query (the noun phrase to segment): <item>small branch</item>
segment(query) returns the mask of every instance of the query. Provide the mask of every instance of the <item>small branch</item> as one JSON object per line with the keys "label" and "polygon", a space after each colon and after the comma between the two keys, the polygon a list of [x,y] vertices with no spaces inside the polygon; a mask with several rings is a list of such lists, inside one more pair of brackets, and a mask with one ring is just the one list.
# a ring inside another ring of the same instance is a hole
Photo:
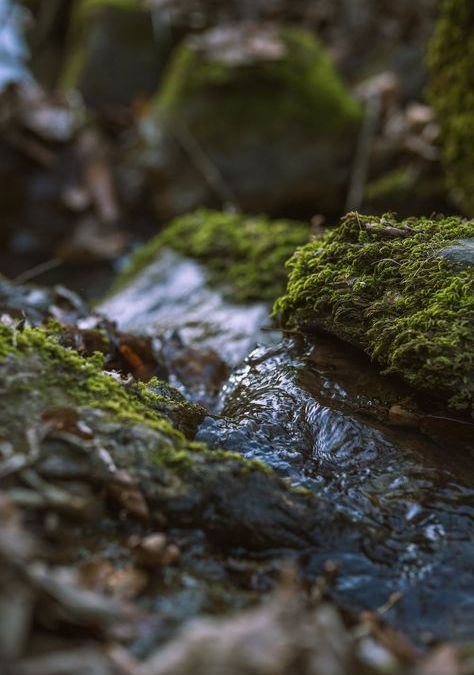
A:
{"label": "small branch", "polygon": [[57,268],[62,265],[62,261],[58,258],[54,258],[39,264],[22,273],[16,277],[13,281],[13,285],[19,285],[27,282],[49,271]]}
{"label": "small branch", "polygon": [[237,198],[225,181],[220,171],[204,151],[196,139],[190,132],[185,125],[173,125],[173,131],[176,138],[189,157],[196,168],[202,175],[210,187],[219,198],[224,206],[229,206],[236,211],[240,211],[240,209]]}
{"label": "small branch", "polygon": [[357,142],[347,198],[345,208],[346,212],[353,211],[357,211],[362,205],[367,176],[370,154],[375,135],[381,107],[381,97],[378,92],[368,98],[366,105],[364,118]]}

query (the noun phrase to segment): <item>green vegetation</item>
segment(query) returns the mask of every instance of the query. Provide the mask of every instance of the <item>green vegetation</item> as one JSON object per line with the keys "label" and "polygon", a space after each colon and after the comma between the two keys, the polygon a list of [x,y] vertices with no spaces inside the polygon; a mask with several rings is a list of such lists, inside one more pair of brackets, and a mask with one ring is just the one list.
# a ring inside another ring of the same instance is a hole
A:
{"label": "green vegetation", "polygon": [[309,225],[298,222],[278,220],[273,221],[261,216],[248,216],[202,209],[174,220],[158,235],[135,253],[128,267],[118,279],[114,291],[124,286],[157,257],[163,248],[168,247],[186,256],[196,259],[208,268],[211,282],[228,288],[229,297],[238,302],[257,300],[273,301],[284,289],[286,281],[285,262],[294,249],[308,241]]}
{"label": "green vegetation", "polygon": [[90,358],[84,358],[71,349],[64,348],[59,343],[59,333],[55,325],[48,328],[26,328],[22,331],[0,324],[0,364],[14,359],[18,366],[18,372],[22,372],[28,358],[29,370],[37,371],[37,377],[29,384],[26,375],[14,385],[17,391],[34,388],[35,396],[40,395],[48,406],[68,404],[98,409],[106,412],[111,419],[128,424],[145,424],[165,434],[180,446],[186,441],[181,433],[170,422],[179,416],[202,419],[204,412],[200,407],[188,403],[170,387],[163,383],[163,394],[147,393],[146,385],[138,383],[126,388],[113,377],[103,372],[103,356],[97,352]]}
{"label": "green vegetation", "polygon": [[435,110],[440,124],[443,155],[449,185],[454,197],[462,208],[470,215],[474,215],[474,28],[474,3],[470,0],[444,0],[435,32],[429,48],[428,61],[431,72],[431,80],[429,90],[429,99]]}
{"label": "green vegetation", "polygon": [[[343,84],[323,47],[311,34],[296,28],[288,27],[271,36],[282,49],[282,57],[256,58],[229,63],[204,42],[195,39],[184,42],[178,49],[156,100],[154,113],[174,121],[183,120],[197,137],[227,139],[229,143],[235,143],[235,133],[245,128],[254,133],[263,133],[265,138],[274,134],[287,133],[296,128],[312,129],[319,135],[351,133],[359,123],[361,114],[360,107]],[[209,116],[205,112],[217,104],[219,113]]]}
{"label": "green vegetation", "polygon": [[289,279],[286,293],[276,302],[274,311],[281,314],[283,326],[305,329],[323,328],[360,347],[388,371],[400,374],[411,384],[421,389],[447,396],[451,406],[464,410],[473,404],[474,392],[474,268],[468,264],[458,267],[443,252],[459,241],[474,238],[474,222],[455,217],[430,219],[426,218],[411,218],[398,222],[390,213],[380,218],[349,213],[339,227],[326,233],[323,237],[297,250],[288,263]]}
{"label": "green vegetation", "polygon": [[102,370],[103,358],[100,352],[89,358],[82,357],[78,353],[59,344],[60,332],[58,324],[53,323],[44,328],[27,328],[20,330],[0,323],[0,377],[7,392],[0,417],[0,425],[7,423],[11,433],[17,426],[24,430],[25,423],[34,424],[34,418],[51,408],[69,406],[103,411],[110,422],[122,425],[122,430],[141,427],[157,433],[158,445],[148,458],[156,465],[162,465],[172,469],[191,469],[196,462],[225,462],[237,463],[232,471],[245,475],[253,471],[268,473],[269,469],[260,462],[245,459],[237,454],[220,450],[208,450],[204,444],[188,440],[182,431],[194,429],[207,412],[203,407],[187,402],[176,389],[154,377],[147,384],[138,382],[126,387],[119,381]]}

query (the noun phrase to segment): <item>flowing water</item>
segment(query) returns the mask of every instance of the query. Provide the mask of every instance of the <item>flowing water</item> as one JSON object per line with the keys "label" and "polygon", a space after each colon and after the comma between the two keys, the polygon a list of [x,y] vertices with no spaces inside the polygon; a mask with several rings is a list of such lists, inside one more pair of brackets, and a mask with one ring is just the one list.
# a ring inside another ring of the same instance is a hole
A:
{"label": "flowing water", "polygon": [[320,336],[311,341],[295,336],[288,337],[260,331],[265,319],[265,306],[245,308],[228,305],[217,292],[202,286],[205,276],[199,266],[169,254],[129,287],[100,308],[124,328],[140,332],[181,327],[184,340],[193,345],[213,347],[233,366],[261,338],[267,343],[254,348],[223,386],[215,410],[203,422],[196,437],[212,446],[228,449],[265,462],[297,485],[305,486],[328,503],[334,513],[341,512],[350,525],[336,542],[329,536],[333,520],[327,523],[328,538],[300,555],[300,561],[310,578],[318,575],[327,559],[335,563],[339,572],[331,592],[338,602],[352,610],[377,609],[395,592],[400,596],[385,617],[418,640],[428,633],[440,638],[473,638],[474,594],[472,571],[474,567],[474,465],[471,424],[450,419],[426,410],[401,421],[388,414],[393,405],[411,394],[400,382],[378,375],[367,360],[334,339]]}

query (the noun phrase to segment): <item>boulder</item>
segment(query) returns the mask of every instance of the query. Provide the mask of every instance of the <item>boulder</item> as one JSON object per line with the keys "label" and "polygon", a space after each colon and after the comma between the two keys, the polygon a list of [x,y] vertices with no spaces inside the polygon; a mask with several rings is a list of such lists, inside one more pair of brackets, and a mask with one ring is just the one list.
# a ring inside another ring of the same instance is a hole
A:
{"label": "boulder", "polygon": [[309,241],[309,225],[295,221],[271,220],[265,217],[205,210],[202,209],[176,219],[150,241],[133,254],[128,266],[118,277],[112,290],[99,306],[100,312],[118,324],[121,330],[154,336],[165,332],[173,334],[188,347],[200,350],[200,359],[206,361],[204,354],[211,350],[228,364],[236,365],[263,336],[258,331],[268,319],[269,305],[284,289],[286,282],[285,261],[296,247]]}
{"label": "boulder", "polygon": [[313,35],[294,27],[246,26],[213,29],[203,34],[187,38],[174,53],[163,82],[142,125],[145,162],[148,168],[150,189],[157,212],[167,218],[207,203],[231,203],[249,211],[262,211],[273,214],[291,210],[297,213],[340,213],[346,194],[352,154],[361,116],[359,104],[353,99],[341,80],[325,50]]}
{"label": "boulder", "polygon": [[275,304],[275,312],[281,314],[283,325],[308,330],[322,328],[361,348],[388,372],[398,373],[410,384],[424,391],[442,396],[454,409],[471,410],[474,396],[474,268],[472,264],[472,239],[474,235],[474,222],[457,217],[411,218],[399,221],[391,214],[380,217],[362,215],[354,212],[344,217],[339,227],[328,232],[321,238],[297,250],[289,262],[289,280],[286,292]]}
{"label": "boulder", "polygon": [[309,238],[309,224],[288,220],[272,220],[266,217],[201,209],[175,219],[158,235],[134,253],[127,267],[116,281],[116,288],[122,288],[145,267],[156,261],[165,248],[169,248],[182,255],[194,259],[206,266],[211,285],[221,285],[225,294],[234,301],[240,302],[259,301],[273,301],[286,285],[285,262],[295,248],[307,242]]}

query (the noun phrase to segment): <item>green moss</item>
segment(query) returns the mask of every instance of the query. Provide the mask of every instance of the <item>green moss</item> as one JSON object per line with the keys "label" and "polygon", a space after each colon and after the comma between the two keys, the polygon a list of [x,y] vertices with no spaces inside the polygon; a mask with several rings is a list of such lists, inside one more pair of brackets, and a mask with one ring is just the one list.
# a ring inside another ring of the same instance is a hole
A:
{"label": "green moss", "polygon": [[[41,371],[33,384],[35,391],[43,396],[50,406],[64,405],[67,400],[71,404],[103,410],[114,420],[130,424],[144,424],[163,432],[176,441],[181,442],[184,438],[180,432],[174,428],[169,419],[169,412],[165,404],[174,408],[175,401],[165,395],[160,397],[161,406],[160,410],[150,404],[150,398],[144,395],[142,382],[127,389],[117,380],[103,372],[103,355],[97,352],[92,357],[85,359],[73,350],[62,347],[58,342],[59,336],[54,334],[54,325],[47,328],[27,328],[20,332],[0,323],[0,363],[9,358],[21,359],[38,357]],[[194,406],[179,400],[178,405],[183,411]],[[17,384],[18,389],[30,386],[26,381]]]}
{"label": "green moss", "polygon": [[350,213],[342,221],[341,225],[321,238],[297,250],[289,262],[289,279],[286,293],[276,302],[274,311],[281,314],[283,325],[301,328],[305,330],[321,327],[362,348],[389,372],[399,373],[411,384],[421,389],[447,395],[451,406],[464,410],[473,404],[474,392],[474,274],[472,266],[457,268],[441,252],[459,241],[474,238],[474,222],[455,217],[431,219],[414,217],[398,223],[390,213],[381,218]]}
{"label": "green moss", "polygon": [[303,223],[280,220],[270,220],[262,216],[248,216],[202,209],[174,220],[167,228],[134,254],[128,267],[117,280],[116,291],[124,286],[145,266],[151,263],[165,246],[195,259],[207,266],[211,281],[229,288],[229,296],[236,301],[264,300],[273,301],[282,291],[286,282],[285,261],[296,247],[308,241],[309,226]]}
{"label": "green moss", "polygon": [[[276,39],[280,41],[283,51],[281,58],[258,59],[229,64],[200,40],[190,39],[180,46],[170,66],[162,87],[154,103],[153,114],[175,123],[184,121],[197,138],[206,137],[207,141],[228,139],[233,144],[237,130],[247,129],[266,137],[287,133],[310,128],[319,136],[349,133],[359,124],[361,113],[360,108],[343,84],[323,47],[311,34],[296,28],[286,27],[277,34]],[[218,110],[209,118],[207,110]]]}
{"label": "green moss", "polygon": [[147,384],[137,383],[127,388],[111,376],[103,372],[103,355],[97,352],[91,358],[84,358],[72,349],[65,348],[59,344],[60,332],[53,322],[46,328],[27,328],[21,331],[0,323],[0,376],[8,392],[0,417],[12,427],[14,417],[19,419],[21,425],[34,423],[28,417],[31,412],[35,414],[54,407],[73,406],[103,411],[111,422],[123,424],[124,429],[140,425],[159,433],[159,437],[162,441],[148,459],[156,465],[162,465],[172,470],[191,469],[196,461],[217,462],[238,462],[236,467],[243,476],[250,471],[269,472],[268,468],[255,461],[247,460],[239,455],[221,450],[208,450],[204,444],[188,440],[180,429],[196,425],[196,420],[200,421],[206,412],[202,407],[189,403],[170,385],[154,378]]}
{"label": "green moss", "polygon": [[430,44],[428,56],[428,64],[431,71],[431,80],[428,92],[429,99],[435,110],[440,124],[443,155],[449,186],[458,202],[469,215],[474,215],[474,24],[474,3],[470,0],[443,0],[435,32]]}

